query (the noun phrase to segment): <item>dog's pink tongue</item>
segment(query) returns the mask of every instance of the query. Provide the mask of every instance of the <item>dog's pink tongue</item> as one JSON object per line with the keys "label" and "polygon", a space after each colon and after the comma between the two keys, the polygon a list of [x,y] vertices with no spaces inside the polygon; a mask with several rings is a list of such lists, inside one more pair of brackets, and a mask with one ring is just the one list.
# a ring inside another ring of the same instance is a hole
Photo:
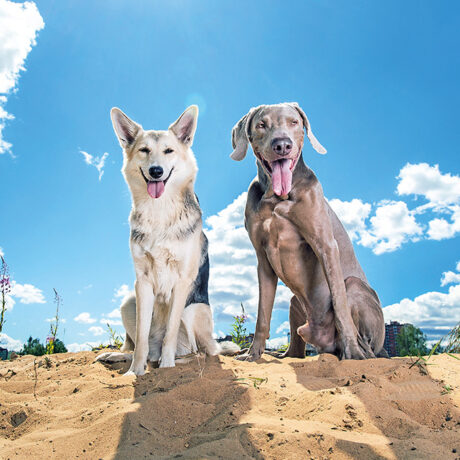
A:
{"label": "dog's pink tongue", "polygon": [[292,183],[292,172],[289,167],[291,162],[291,159],[285,159],[281,160],[277,160],[271,164],[272,168],[272,184],[274,193],[279,196],[286,195],[291,191]]}
{"label": "dog's pink tongue", "polygon": [[147,190],[149,194],[152,198],[158,198],[163,194],[165,186],[163,181],[149,181],[147,186]]}

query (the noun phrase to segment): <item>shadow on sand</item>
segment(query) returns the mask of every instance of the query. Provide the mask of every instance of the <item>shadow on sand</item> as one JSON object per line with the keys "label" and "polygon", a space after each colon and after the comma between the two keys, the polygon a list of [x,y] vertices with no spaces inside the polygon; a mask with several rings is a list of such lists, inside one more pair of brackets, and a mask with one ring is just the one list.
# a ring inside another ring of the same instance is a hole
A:
{"label": "shadow on sand", "polygon": [[[297,381],[305,387],[308,401],[313,407],[310,418],[323,423],[325,429],[318,431],[316,437],[324,446],[333,445],[334,454],[327,458],[380,459],[457,459],[460,420],[458,408],[444,387],[444,382],[430,377],[430,368],[410,365],[416,360],[408,358],[386,359],[374,359],[363,361],[340,361],[333,355],[324,354],[317,357],[289,363],[295,370]],[[441,360],[452,359],[450,363],[444,363],[444,367],[457,364],[453,358],[433,356],[432,366]]]}
{"label": "shadow on sand", "polygon": [[[115,460],[154,458],[207,458],[211,459],[262,458],[249,439],[246,424],[238,424],[239,417],[247,408],[250,403],[247,386],[239,384],[232,371],[224,368],[217,357],[195,358],[189,363],[180,365],[170,369],[152,369],[145,375],[137,378],[133,385],[135,389],[132,412],[125,415]],[[128,368],[118,365],[119,372],[123,372]]]}

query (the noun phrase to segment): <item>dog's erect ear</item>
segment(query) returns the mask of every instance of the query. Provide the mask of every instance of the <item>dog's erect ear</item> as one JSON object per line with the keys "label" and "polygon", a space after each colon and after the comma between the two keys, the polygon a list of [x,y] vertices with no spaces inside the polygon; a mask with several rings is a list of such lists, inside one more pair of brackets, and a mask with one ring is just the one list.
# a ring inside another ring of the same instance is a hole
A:
{"label": "dog's erect ear", "polygon": [[119,140],[120,144],[122,148],[127,148],[133,144],[136,138],[142,129],[142,127],[138,124],[132,120],[119,109],[115,107],[111,109],[111,117],[114,130]]}
{"label": "dog's erect ear", "polygon": [[321,154],[326,154],[327,150],[321,145],[312,132],[310,124],[308,119],[305,113],[302,109],[298,104],[294,102],[289,104],[294,107],[299,113],[302,117],[304,126],[306,130],[307,136],[311,144],[316,151]]}
{"label": "dog's erect ear", "polygon": [[169,130],[171,130],[181,142],[190,147],[192,145],[197,125],[198,112],[199,112],[198,106],[194,105],[190,105],[174,123],[169,126]]}

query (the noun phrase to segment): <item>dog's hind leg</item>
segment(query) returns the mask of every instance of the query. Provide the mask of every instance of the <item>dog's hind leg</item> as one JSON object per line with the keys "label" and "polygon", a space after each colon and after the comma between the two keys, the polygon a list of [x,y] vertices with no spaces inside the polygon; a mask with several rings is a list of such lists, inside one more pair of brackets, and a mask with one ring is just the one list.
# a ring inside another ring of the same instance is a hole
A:
{"label": "dog's hind leg", "polygon": [[193,335],[193,341],[198,342],[199,347],[203,348],[207,355],[214,356],[218,354],[221,350],[215,339],[213,337],[213,328],[214,328],[211,308],[208,304],[200,303],[190,305],[186,309],[186,313],[191,307],[190,314],[194,314],[191,322],[190,323],[193,328],[188,334]]}
{"label": "dog's hind leg", "polygon": [[305,308],[301,304],[297,297],[293,296],[291,299],[289,313],[290,335],[290,341],[288,350],[280,357],[287,357],[304,358],[306,353],[306,345],[302,337],[298,334],[297,329],[303,325],[306,321],[306,317]]}
{"label": "dog's hind leg", "polygon": [[134,343],[131,337],[135,337],[136,303],[135,295],[133,294],[125,298],[120,308],[123,325],[125,328],[126,334],[126,338],[123,345],[120,350],[120,352],[109,352],[103,353],[97,357],[95,361],[103,362],[108,364],[132,360],[132,354],[127,352],[134,350]]}
{"label": "dog's hind leg", "polygon": [[120,350],[122,352],[134,351],[135,345],[133,339],[136,335],[135,331],[136,323],[136,298],[134,293],[126,298],[123,302],[120,308],[121,312],[122,321],[125,328],[126,334],[125,342],[124,343]]}

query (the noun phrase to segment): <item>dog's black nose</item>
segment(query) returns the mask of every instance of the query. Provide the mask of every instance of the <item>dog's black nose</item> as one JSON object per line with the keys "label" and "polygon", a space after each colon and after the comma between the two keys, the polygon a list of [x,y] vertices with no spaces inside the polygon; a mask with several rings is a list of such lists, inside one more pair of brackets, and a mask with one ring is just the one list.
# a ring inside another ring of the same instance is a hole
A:
{"label": "dog's black nose", "polygon": [[163,168],[160,166],[151,166],[149,169],[149,173],[152,178],[156,179],[160,178],[163,174]]}
{"label": "dog's black nose", "polygon": [[272,149],[277,155],[288,155],[292,150],[292,142],[289,138],[285,137],[281,138],[274,138],[271,143]]}

